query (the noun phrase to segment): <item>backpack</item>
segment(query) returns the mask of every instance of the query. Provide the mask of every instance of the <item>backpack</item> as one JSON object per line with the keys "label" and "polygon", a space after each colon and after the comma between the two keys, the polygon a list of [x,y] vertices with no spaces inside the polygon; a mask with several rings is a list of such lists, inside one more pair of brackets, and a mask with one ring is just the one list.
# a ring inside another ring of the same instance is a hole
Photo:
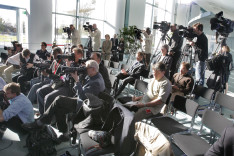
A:
{"label": "backpack", "polygon": [[56,155],[56,152],[55,145],[58,144],[57,135],[51,126],[47,125],[40,129],[37,129],[30,132],[26,139],[26,147],[27,147],[29,152],[28,155],[29,156],[47,156]]}

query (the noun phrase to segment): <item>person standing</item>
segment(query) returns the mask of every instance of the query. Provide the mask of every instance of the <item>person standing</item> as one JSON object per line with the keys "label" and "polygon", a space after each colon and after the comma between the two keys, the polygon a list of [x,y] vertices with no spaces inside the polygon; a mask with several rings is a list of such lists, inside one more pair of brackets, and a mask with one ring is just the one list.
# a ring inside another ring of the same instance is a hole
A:
{"label": "person standing", "polygon": [[189,41],[190,45],[194,48],[195,52],[195,61],[196,66],[195,71],[196,83],[199,85],[204,85],[205,75],[205,61],[208,57],[208,40],[206,36],[203,32],[203,24],[199,23],[197,23],[193,25],[193,30],[196,35],[197,35],[197,40],[196,42],[192,41]]}
{"label": "person standing", "polygon": [[106,34],[105,37],[105,41],[103,41],[102,46],[102,57],[103,55],[102,59],[105,60],[110,60],[111,51],[112,47],[112,41],[111,43],[109,34]]}
{"label": "person standing", "polygon": [[92,51],[98,51],[100,47],[101,43],[101,31],[98,29],[96,24],[93,24],[93,30],[90,30],[89,28],[89,33],[92,38],[93,36],[93,41],[94,43],[93,48],[94,50]]}
{"label": "person standing", "polygon": [[81,44],[80,36],[80,32],[77,30],[75,28],[73,24],[70,25],[71,33],[72,45],[76,45]]}
{"label": "person standing", "polygon": [[169,79],[172,80],[173,75],[178,71],[178,66],[180,62],[178,62],[179,59],[181,55],[181,48],[183,44],[183,37],[179,35],[179,29],[178,31],[177,26],[176,24],[172,24],[170,28],[172,33],[173,33],[169,41],[169,44],[168,44],[170,48],[169,51],[169,55],[172,57],[173,61],[172,59],[172,64],[171,66]]}
{"label": "person standing", "polygon": [[144,38],[145,42],[145,56],[146,54],[145,62],[146,66],[148,66],[150,62],[152,47],[152,43],[153,37],[152,37],[150,28],[147,27],[146,30],[144,30],[142,31],[144,36],[145,36],[145,40]]}
{"label": "person standing", "polygon": [[111,38],[112,45],[112,49],[111,50],[115,52],[117,51],[118,43],[119,42],[117,37],[117,33],[116,35],[115,33],[113,38]]}

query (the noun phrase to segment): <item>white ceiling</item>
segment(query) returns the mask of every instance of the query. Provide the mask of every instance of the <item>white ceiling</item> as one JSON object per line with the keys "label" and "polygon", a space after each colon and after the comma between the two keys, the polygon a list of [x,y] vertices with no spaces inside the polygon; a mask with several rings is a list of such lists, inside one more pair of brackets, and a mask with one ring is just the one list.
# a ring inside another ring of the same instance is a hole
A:
{"label": "white ceiling", "polygon": [[224,12],[223,16],[226,18],[228,18],[234,20],[234,0],[192,0],[207,11],[209,11],[215,14],[219,12],[219,11],[223,11]]}

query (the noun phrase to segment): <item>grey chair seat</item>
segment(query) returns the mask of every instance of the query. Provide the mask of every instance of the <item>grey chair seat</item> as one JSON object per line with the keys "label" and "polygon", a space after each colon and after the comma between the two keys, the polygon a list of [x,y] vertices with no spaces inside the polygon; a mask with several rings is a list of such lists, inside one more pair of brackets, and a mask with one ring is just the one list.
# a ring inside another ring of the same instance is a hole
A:
{"label": "grey chair seat", "polygon": [[158,117],[160,118],[155,118],[151,119],[151,121],[160,131],[164,133],[164,135],[170,136],[171,135],[176,133],[185,131],[189,129],[189,128],[184,126],[184,125],[173,119],[169,117]]}
{"label": "grey chair seat", "polygon": [[118,98],[118,101],[123,104],[124,104],[128,102],[132,101],[132,97],[122,97]]}
{"label": "grey chair seat", "polygon": [[180,148],[186,155],[191,156],[203,156],[210,147],[210,145],[204,140],[199,136],[192,134],[186,134],[188,135],[180,134],[175,134],[171,136],[173,136],[173,140],[178,147],[180,147]]}

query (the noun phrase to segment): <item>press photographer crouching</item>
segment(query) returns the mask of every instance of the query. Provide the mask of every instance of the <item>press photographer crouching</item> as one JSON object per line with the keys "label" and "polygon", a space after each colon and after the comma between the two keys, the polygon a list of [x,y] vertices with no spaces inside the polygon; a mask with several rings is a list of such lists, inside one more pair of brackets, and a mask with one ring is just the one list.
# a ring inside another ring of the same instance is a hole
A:
{"label": "press photographer crouching", "polygon": [[78,98],[73,98],[65,96],[59,96],[55,99],[51,105],[46,111],[40,118],[40,119],[35,122],[27,124],[24,124],[23,127],[28,130],[36,129],[41,127],[45,124],[50,124],[53,118],[55,115],[57,126],[59,130],[59,131],[63,133],[63,135],[59,137],[61,141],[68,141],[69,137],[69,133],[67,133],[66,114],[74,112],[76,112],[80,109],[83,104],[83,100],[87,99],[86,94],[87,93],[94,94],[92,95],[98,96],[99,93],[104,91],[105,89],[105,84],[103,78],[99,72],[99,67],[97,62],[93,60],[86,61],[87,76],[85,79],[85,83],[82,85],[79,78],[77,74],[77,72],[71,74],[77,84],[74,87],[77,93]]}
{"label": "press photographer crouching", "polygon": [[53,50],[53,61],[48,69],[41,69],[41,77],[43,77],[44,78],[39,78],[39,81],[36,83],[32,85],[27,97],[33,103],[35,103],[37,99],[37,95],[36,93],[37,89],[41,88],[42,86],[50,83],[56,76],[57,71],[60,69],[60,65],[62,65],[62,61],[57,59],[57,55],[62,54],[62,52],[61,48],[57,47],[56,46]]}
{"label": "press photographer crouching", "polygon": [[[31,103],[28,99],[28,98],[23,95],[20,91],[20,85],[13,82],[4,86],[4,90],[6,99],[9,100],[9,103],[7,108],[3,110],[4,109],[0,108],[0,127],[2,131],[3,129],[3,127],[8,128],[14,132],[18,133],[22,133],[26,132],[22,129],[21,125],[24,123],[29,123],[34,121],[34,114],[33,107]],[[0,136],[1,138],[1,133]]]}
{"label": "press photographer crouching", "polygon": [[228,81],[230,73],[231,68],[232,70],[232,64],[231,66],[232,60],[232,56],[230,52],[230,48],[227,46],[223,46],[221,52],[216,56],[215,56],[211,59],[206,61],[207,68],[211,71],[213,71],[213,72],[209,77],[207,80],[207,84],[208,88],[211,88],[217,91],[224,92],[226,95],[228,88]]}
{"label": "press photographer crouching", "polygon": [[[71,76],[71,73],[69,72],[65,72],[66,67],[78,67],[82,66],[82,61],[78,61],[83,58],[83,53],[81,49],[75,48],[74,47],[72,55],[58,55],[57,58],[60,59],[65,60],[66,62],[66,66],[60,66],[60,67],[59,71],[56,65],[55,68],[55,72],[57,76],[55,78],[57,79],[53,79],[53,83],[52,84],[48,84],[43,86],[37,90],[37,97],[39,106],[39,110],[40,114],[43,114],[51,104],[57,96],[61,95],[68,96],[74,96],[75,94],[73,90],[72,89],[74,85],[74,80]],[[83,74],[79,74],[81,84],[82,83],[83,83],[85,75],[85,73],[81,73]],[[64,70],[62,69],[63,67],[64,69]]]}
{"label": "press photographer crouching", "polygon": [[34,73],[35,69],[33,64],[36,63],[40,63],[38,62],[39,58],[38,56],[32,53],[27,49],[25,49],[26,50],[22,50],[24,51],[13,56],[12,57],[14,60],[19,62],[21,68],[20,69],[20,74],[12,78],[12,81],[20,84],[21,92],[25,94],[27,90],[25,81],[29,81],[34,77]]}

